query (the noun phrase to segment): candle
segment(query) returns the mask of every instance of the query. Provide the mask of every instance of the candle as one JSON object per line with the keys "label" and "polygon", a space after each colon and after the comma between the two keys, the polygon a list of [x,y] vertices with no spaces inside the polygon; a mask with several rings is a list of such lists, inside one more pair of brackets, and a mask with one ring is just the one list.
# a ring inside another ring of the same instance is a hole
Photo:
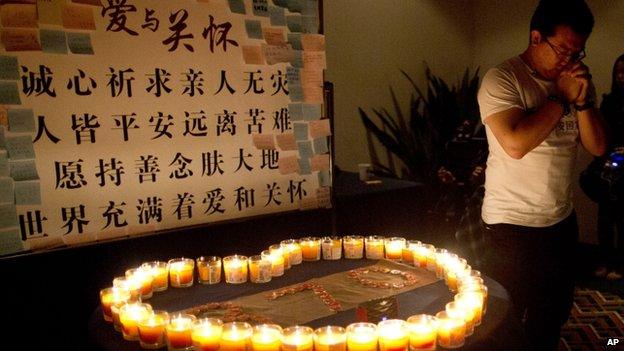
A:
{"label": "candle", "polygon": [[290,253],[286,252],[282,247],[281,245],[277,244],[269,246],[269,252],[273,255],[281,255],[283,258],[284,265],[284,269],[289,269],[291,268],[290,259]]}
{"label": "candle", "polygon": [[396,319],[387,319],[378,323],[378,335],[379,351],[407,351],[409,343],[409,338],[407,324],[404,320]]}
{"label": "candle", "polygon": [[183,258],[178,258],[176,259],[169,260],[169,273],[170,283],[172,287],[180,288],[183,287],[189,287],[193,285],[194,267],[195,263],[193,259]]}
{"label": "candle", "polygon": [[249,271],[249,278],[252,283],[265,283],[271,281],[272,277],[272,264],[270,260],[264,258],[260,255],[255,255],[250,257],[248,261]]}
{"label": "candle", "polygon": [[265,250],[261,252],[261,257],[267,261],[271,262],[271,275],[274,277],[282,276],[284,273],[284,263],[283,256],[278,254],[271,254],[269,250]]}
{"label": "candle", "polygon": [[151,349],[161,348],[161,347],[165,346],[165,328],[169,320],[169,316],[167,312],[163,311],[154,311],[153,314],[147,316],[139,320],[137,324],[140,344],[142,348]]}
{"label": "candle", "polygon": [[448,316],[452,318],[464,320],[465,324],[465,335],[468,336],[472,335],[474,331],[475,321],[475,309],[465,304],[461,304],[457,301],[453,301],[446,304],[446,311]]}
{"label": "candle", "polygon": [[466,324],[464,320],[450,317],[445,310],[435,314],[438,321],[438,345],[447,348],[457,348],[463,346],[465,339],[465,334]]}
{"label": "candle", "polygon": [[248,272],[247,257],[240,255],[231,255],[233,256],[228,256],[223,259],[223,263],[226,283],[234,284],[238,284],[245,283],[248,278]]}
{"label": "candle", "polygon": [[251,338],[251,347],[253,351],[280,351],[282,335],[282,329],[279,325],[271,324],[262,324],[256,325],[253,329],[253,334]]}
{"label": "candle", "polygon": [[167,346],[169,350],[185,350],[193,347],[192,332],[193,327],[196,317],[188,314],[176,314],[170,318],[169,322],[166,326]]}
{"label": "candle", "polygon": [[125,273],[126,278],[131,280],[135,280],[141,287],[140,289],[141,293],[141,299],[143,300],[151,298],[153,294],[153,283],[154,277],[153,277],[151,269],[143,267],[128,269]]}
{"label": "candle", "polygon": [[113,318],[111,308],[112,304],[119,304],[127,302],[130,300],[131,296],[130,292],[124,288],[120,287],[108,287],[100,290],[100,299],[104,320],[108,322],[112,322]]}
{"label": "candle", "polygon": [[315,261],[320,260],[321,246],[321,239],[314,237],[308,237],[300,239],[300,245],[302,252],[302,257],[304,261]]}
{"label": "candle", "polygon": [[415,240],[408,240],[406,245],[402,250],[402,261],[407,264],[414,264],[414,257],[413,253],[417,247],[422,245],[421,241]]}
{"label": "candle", "polygon": [[119,318],[122,328],[123,338],[127,340],[138,340],[139,338],[137,325],[138,321],[152,314],[152,307],[148,304],[137,302],[127,303],[119,307]]}
{"label": "candle", "polygon": [[247,346],[250,342],[251,337],[253,333],[253,330],[250,324],[243,322],[231,322],[223,325],[223,331],[221,339],[220,347],[220,351],[246,351]]}
{"label": "candle", "polygon": [[398,261],[402,259],[403,248],[406,247],[406,239],[399,237],[391,237],[393,238],[386,239],[385,242],[386,259]]}
{"label": "candle", "polygon": [[202,318],[194,322],[192,328],[191,337],[194,348],[195,351],[215,351],[219,349],[221,337],[223,329],[223,323],[221,320],[214,318]]}
{"label": "candle", "polygon": [[[312,328],[304,326],[293,326],[283,330],[282,345],[282,351],[312,351],[314,344],[314,332]],[[305,260],[305,253],[304,258]]]}
{"label": "candle", "polygon": [[141,267],[150,268],[154,278],[153,283],[153,291],[163,291],[167,289],[169,284],[168,273],[168,266],[167,262],[157,261],[150,262],[142,263]]}
{"label": "candle", "polygon": [[221,258],[217,256],[202,256],[196,259],[197,268],[198,276],[198,282],[202,284],[218,284],[221,280],[221,266],[222,268]]}
{"label": "candle", "polygon": [[347,341],[346,329],[338,326],[325,326],[315,330],[314,341],[314,345],[315,351],[346,351]]}
{"label": "candle", "polygon": [[434,252],[434,259],[435,265],[433,271],[435,271],[438,278],[443,278],[443,272],[444,262],[447,258],[449,254],[448,250],[440,248],[436,248]]}
{"label": "candle", "polygon": [[487,289],[484,285],[483,287],[475,287],[471,289],[465,289],[460,292],[455,296],[454,300],[464,307],[472,310],[474,314],[474,322],[475,326],[481,325],[481,323],[485,308],[485,303],[486,301],[484,297]]}
{"label": "candle", "polygon": [[136,301],[140,300],[141,296],[141,289],[142,287],[139,281],[133,279],[129,279],[125,277],[117,277],[113,279],[113,287],[119,287],[127,290],[130,292],[132,301]]}
{"label": "candle", "polygon": [[348,326],[346,330],[347,334],[347,347],[349,351],[377,351],[377,328],[375,324],[371,323],[353,323]]}
{"label": "candle", "polygon": [[410,316],[407,320],[410,338],[410,351],[430,351],[436,349],[437,331],[437,320],[434,316],[423,314]]}
{"label": "candle", "polygon": [[324,237],[321,244],[322,254],[324,260],[337,260],[341,259],[342,255],[342,239],[339,237]]}
{"label": "candle", "polygon": [[361,236],[346,236],[343,238],[344,252],[345,258],[350,259],[359,259],[363,258],[364,242],[364,238]]}
{"label": "candle", "polygon": [[384,246],[383,242],[384,238],[381,236],[369,236],[365,238],[366,254],[366,259],[382,259],[384,256]]}
{"label": "candle", "polygon": [[285,251],[289,253],[290,257],[290,261],[291,265],[299,265],[302,261],[302,251],[300,246],[297,240],[293,239],[282,240],[280,244],[284,249]]}

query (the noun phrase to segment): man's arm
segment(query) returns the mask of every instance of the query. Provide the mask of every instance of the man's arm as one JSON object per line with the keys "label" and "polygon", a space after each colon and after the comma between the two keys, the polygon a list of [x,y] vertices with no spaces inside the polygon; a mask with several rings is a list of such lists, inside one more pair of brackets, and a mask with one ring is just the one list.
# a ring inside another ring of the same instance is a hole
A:
{"label": "man's arm", "polygon": [[[595,156],[602,156],[607,150],[607,134],[605,122],[598,110],[595,106],[577,112],[579,132],[581,143],[588,152]],[[591,76],[586,65],[581,64],[576,70],[570,73],[581,85],[581,91],[575,102],[575,106],[584,106],[591,97]]]}

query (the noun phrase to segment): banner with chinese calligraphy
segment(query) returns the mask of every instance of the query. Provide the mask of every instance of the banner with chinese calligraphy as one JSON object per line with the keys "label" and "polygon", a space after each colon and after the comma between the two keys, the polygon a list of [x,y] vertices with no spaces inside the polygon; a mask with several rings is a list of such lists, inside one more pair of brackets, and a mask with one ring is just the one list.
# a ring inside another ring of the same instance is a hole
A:
{"label": "banner with chinese calligraphy", "polygon": [[325,41],[319,30],[318,0],[11,0],[0,5],[1,42],[0,61],[0,255],[67,244],[90,242],[169,229],[300,209],[330,207],[331,167],[331,127],[323,106],[323,74],[325,67]]}

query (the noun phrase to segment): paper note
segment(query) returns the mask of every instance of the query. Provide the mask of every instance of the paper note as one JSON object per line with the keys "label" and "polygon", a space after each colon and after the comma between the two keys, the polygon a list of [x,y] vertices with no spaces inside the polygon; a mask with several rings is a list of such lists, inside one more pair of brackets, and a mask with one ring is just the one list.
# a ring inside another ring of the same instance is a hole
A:
{"label": "paper note", "polygon": [[329,170],[330,162],[330,158],[329,154],[325,154],[321,155],[314,155],[311,159],[311,163],[312,171],[322,171]]}
{"label": "paper note", "polygon": [[0,20],[3,27],[18,27],[35,28],[38,26],[37,19],[37,9],[35,4],[5,4],[0,7]]}
{"label": "paper note", "polygon": [[282,150],[296,150],[298,149],[295,138],[293,133],[286,133],[284,134],[276,134],[275,137],[278,147]]}
{"label": "paper note", "polygon": [[299,157],[302,159],[308,159],[312,157],[313,155],[312,142],[308,140],[309,141],[298,141],[297,144],[299,153]]}
{"label": "paper note", "polygon": [[2,43],[4,44],[6,52],[19,51],[41,51],[41,46],[38,37],[38,29],[14,28],[4,28],[2,31]]}
{"label": "paper note", "polygon": [[321,71],[305,69],[301,71],[302,87],[303,87],[304,99],[307,102],[314,102],[323,103],[323,72]]}
{"label": "paper note", "polygon": [[17,57],[13,56],[0,56],[0,79],[5,80],[15,80],[19,79],[18,62]]}
{"label": "paper note", "polygon": [[317,193],[316,195],[319,207],[322,208],[331,208],[331,188],[326,186],[325,187],[321,187],[317,189]]}
{"label": "paper note", "polygon": [[305,0],[286,0],[286,3],[288,8],[290,12],[301,12],[303,7],[303,1]]}
{"label": "paper note", "polygon": [[0,104],[13,105],[20,105],[21,103],[17,82],[9,81],[0,81]]}
{"label": "paper note", "polygon": [[314,153],[317,154],[324,154],[328,152],[329,152],[328,144],[327,142],[327,138],[325,137],[320,137],[322,138],[317,138],[313,140],[314,149]]}
{"label": "paper note", "polygon": [[14,203],[14,181],[12,178],[4,176],[5,177],[0,177],[0,203]]}
{"label": "paper note", "polygon": [[31,180],[27,181],[19,181],[15,182],[15,205],[32,205],[41,204],[41,195],[40,184],[39,180]]}
{"label": "paper note", "polygon": [[34,114],[32,109],[9,109],[8,112],[9,132],[34,132],[35,128]]}
{"label": "paper note", "polygon": [[282,175],[295,173],[299,171],[299,165],[297,156],[280,156],[278,160],[278,169],[280,173]]}
{"label": "paper note", "polygon": [[312,168],[311,170],[311,166],[310,159],[308,158],[298,159],[299,167],[299,172],[297,172],[301,175],[307,175],[311,174]]}
{"label": "paper note", "polygon": [[317,209],[318,207],[318,203],[317,199],[315,195],[308,195],[310,196],[301,199],[299,203],[299,210],[310,210]]}
{"label": "paper note", "polygon": [[17,225],[17,216],[15,204],[11,202],[12,203],[6,203],[0,204],[0,228],[4,228],[13,227]]}
{"label": "paper note", "polygon": [[301,50],[293,50],[293,54],[292,59],[293,60],[289,61],[292,65],[294,67],[299,68],[303,68],[303,51]]}
{"label": "paper note", "polygon": [[303,4],[302,5],[302,12],[301,10],[302,15],[309,15],[316,16],[318,13],[318,1],[316,0],[304,0]]}
{"label": "paper note", "polygon": [[246,13],[244,4],[243,0],[228,0],[229,7],[231,12],[234,13],[244,14]]}
{"label": "paper note", "polygon": [[247,64],[260,65],[264,65],[264,58],[261,46],[256,46],[242,45],[242,50],[244,62]]}
{"label": "paper note", "polygon": [[288,29],[292,32],[302,32],[302,24],[301,15],[297,14],[293,14],[295,15],[287,15],[286,18],[287,25]]}
{"label": "paper note", "polygon": [[39,22],[43,24],[62,25],[61,8],[65,0],[37,0],[37,5],[39,17]]}
{"label": "paper note", "polygon": [[269,8],[268,1],[266,0],[252,0],[252,12],[255,16],[268,17],[269,15]]}
{"label": "paper note", "polygon": [[310,136],[315,139],[320,137],[324,137],[332,135],[331,134],[329,119],[321,119],[323,120],[319,120],[311,121],[309,122]]}
{"label": "paper note", "polygon": [[289,116],[292,122],[293,121],[299,121],[303,120],[303,110],[302,103],[289,103],[288,106]]}
{"label": "paper note", "polygon": [[72,0],[72,2],[77,3],[89,5],[98,6],[102,6],[102,4],[100,0]]}
{"label": "paper note", "polygon": [[22,160],[8,160],[8,165],[9,171],[10,176],[16,181],[31,180],[35,180],[40,179],[37,172],[36,161],[33,159],[26,159]]}
{"label": "paper note", "polygon": [[283,28],[273,27],[262,28],[262,34],[266,42],[270,45],[281,46],[285,46],[286,44]]}
{"label": "paper note", "polygon": [[317,16],[307,16],[303,15],[305,16],[301,16],[302,29],[301,31],[305,33],[318,33],[319,31],[319,25]]}
{"label": "paper note", "polygon": [[304,103],[303,105],[302,103],[302,112],[303,120],[309,121],[321,119],[322,113],[321,104]]}
{"label": "paper note", "polygon": [[24,246],[21,238],[19,229],[17,226],[11,227],[13,228],[0,229],[0,255],[4,255],[16,253],[24,250]]}
{"label": "paper note", "polygon": [[262,50],[267,63],[271,65],[282,62],[288,62],[292,59],[293,51],[289,47],[285,46],[277,46],[262,44]]}
{"label": "paper note", "polygon": [[254,146],[258,149],[274,149],[276,148],[275,144],[274,135],[272,134],[260,134],[254,133],[256,134],[252,134],[252,139]]}
{"label": "paper note", "polygon": [[245,22],[245,26],[246,32],[248,37],[252,39],[263,39],[263,34],[262,30],[261,21],[260,20],[256,20],[246,19]]}
{"label": "paper note", "polygon": [[0,150],[0,177],[7,177],[10,175],[10,171],[8,158],[8,154],[6,150]]}
{"label": "paper note", "polygon": [[291,45],[293,49],[298,50],[303,50],[302,41],[302,34],[300,33],[288,33],[287,38],[287,42]]}
{"label": "paper note", "polygon": [[301,34],[301,43],[304,51],[325,51],[325,36],[320,34]]}
{"label": "paper note", "polygon": [[8,153],[9,159],[34,159],[35,155],[32,141],[31,136],[27,135],[21,135],[17,136],[6,136],[6,146]]}
{"label": "paper note", "polygon": [[92,45],[90,35],[89,33],[67,33],[67,40],[69,48],[72,53],[77,54],[93,55],[94,51]]}
{"label": "paper note", "polygon": [[269,10],[270,24],[276,26],[285,26],[286,24],[285,13],[285,9],[277,6],[269,6]]}
{"label": "paper note", "polygon": [[288,84],[289,97],[292,103],[293,102],[300,102],[304,101],[303,87],[299,84],[292,84]]}
{"label": "paper note", "polygon": [[300,141],[309,139],[308,138],[308,123],[306,122],[295,122],[294,124],[293,122],[293,127],[295,138],[295,140]]}
{"label": "paper note", "polygon": [[62,20],[64,28],[72,29],[89,30],[96,30],[95,23],[93,12],[93,8],[88,6],[76,5],[71,3],[67,3],[62,6],[61,13]]}
{"label": "paper note", "polygon": [[40,35],[42,50],[44,52],[60,54],[68,54],[66,33],[60,30],[56,30],[40,29]]}
{"label": "paper note", "polygon": [[8,107],[3,105],[0,105],[0,126],[5,127],[3,128],[8,128]]}
{"label": "paper note", "polygon": [[288,66],[286,69],[286,77],[289,85],[292,84],[301,84],[301,82],[300,69],[298,68]]}
{"label": "paper note", "polygon": [[303,60],[304,68],[310,70],[319,70],[326,69],[326,53],[323,51],[303,51]]}
{"label": "paper note", "polygon": [[319,170],[318,175],[319,186],[331,186],[332,182],[331,180],[331,176],[329,171],[320,171]]}

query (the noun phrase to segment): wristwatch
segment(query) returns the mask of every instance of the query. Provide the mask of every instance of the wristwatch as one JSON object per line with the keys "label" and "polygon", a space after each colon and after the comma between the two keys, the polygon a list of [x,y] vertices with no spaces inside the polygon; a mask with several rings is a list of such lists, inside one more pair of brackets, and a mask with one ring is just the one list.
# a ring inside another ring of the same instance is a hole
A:
{"label": "wristwatch", "polygon": [[595,105],[594,101],[590,100],[589,100],[584,103],[586,104],[580,105],[574,104],[574,107],[576,111],[583,111],[595,107]]}
{"label": "wristwatch", "polygon": [[548,98],[548,100],[558,103],[562,106],[563,110],[563,114],[564,116],[570,113],[570,108],[568,103],[558,96],[556,95],[549,95]]}

